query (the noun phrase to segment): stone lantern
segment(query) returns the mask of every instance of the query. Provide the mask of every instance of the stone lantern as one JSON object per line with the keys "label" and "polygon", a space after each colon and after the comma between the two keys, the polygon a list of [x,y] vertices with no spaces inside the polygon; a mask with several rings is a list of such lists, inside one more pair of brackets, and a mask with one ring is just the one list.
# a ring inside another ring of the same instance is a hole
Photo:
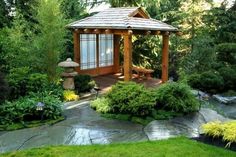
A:
{"label": "stone lantern", "polygon": [[63,84],[63,88],[67,90],[71,90],[75,89],[74,80],[74,76],[78,75],[79,74],[75,71],[75,67],[78,67],[79,65],[78,63],[74,62],[73,62],[71,58],[67,58],[67,60],[59,63],[58,65],[59,67],[63,67],[65,70],[61,75],[64,79],[65,77]]}

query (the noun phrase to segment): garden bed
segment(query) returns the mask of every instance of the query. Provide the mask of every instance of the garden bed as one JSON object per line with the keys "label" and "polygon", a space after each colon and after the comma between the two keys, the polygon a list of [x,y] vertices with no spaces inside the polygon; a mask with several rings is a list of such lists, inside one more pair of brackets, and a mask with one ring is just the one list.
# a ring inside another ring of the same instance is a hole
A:
{"label": "garden bed", "polygon": [[46,120],[40,121],[42,120],[36,120],[28,122],[20,123],[16,123],[9,125],[0,125],[0,131],[11,131],[20,129],[29,128],[36,127],[44,125],[52,125],[64,120],[66,118],[64,117],[60,117],[60,118],[53,120]]}
{"label": "garden bed", "polygon": [[215,137],[207,136],[203,134],[199,134],[201,135],[199,137],[191,138],[193,139],[200,142],[211,145],[227,149],[234,151],[236,151],[236,143],[233,143],[229,146],[231,147],[226,147],[226,146],[228,142],[223,141],[222,137]]}

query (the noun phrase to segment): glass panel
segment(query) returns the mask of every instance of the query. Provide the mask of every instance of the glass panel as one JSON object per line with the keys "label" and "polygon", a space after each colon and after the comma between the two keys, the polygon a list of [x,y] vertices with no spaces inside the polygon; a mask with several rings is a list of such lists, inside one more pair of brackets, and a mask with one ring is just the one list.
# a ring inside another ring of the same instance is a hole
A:
{"label": "glass panel", "polygon": [[89,69],[96,68],[96,35],[90,34],[81,34],[80,37],[80,59],[81,57],[80,64],[80,69],[84,70],[85,69]]}
{"label": "glass panel", "polygon": [[99,67],[102,67],[109,66],[113,65],[113,35],[108,35],[103,34],[99,35]]}

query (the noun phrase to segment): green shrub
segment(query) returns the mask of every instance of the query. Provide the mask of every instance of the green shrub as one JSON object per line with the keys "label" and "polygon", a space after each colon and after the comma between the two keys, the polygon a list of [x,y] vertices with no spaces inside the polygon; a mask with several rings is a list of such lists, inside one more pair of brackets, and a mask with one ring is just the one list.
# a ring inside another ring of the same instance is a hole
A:
{"label": "green shrub", "polygon": [[236,43],[221,43],[223,44],[219,44],[217,47],[217,53],[218,51],[217,58],[218,60],[232,65],[234,64],[235,66],[236,62]]}
{"label": "green shrub", "polygon": [[111,107],[109,105],[109,100],[103,97],[104,98],[98,98],[95,100],[91,101],[90,106],[98,112],[103,113],[107,113],[112,112],[111,109]]}
{"label": "green shrub", "polygon": [[224,81],[222,77],[218,72],[209,71],[207,72],[202,73],[200,79],[201,80],[200,87],[201,85],[200,90],[202,90],[210,93],[214,93],[221,92],[223,90],[224,86]]}
{"label": "green shrub", "polygon": [[61,104],[61,102],[59,98],[46,92],[42,93],[32,93],[30,96],[26,97],[22,97],[19,99],[15,101],[11,102],[6,102],[1,106],[0,107],[0,120],[1,118],[0,124],[4,125],[9,124],[11,124],[19,122],[24,122],[36,120],[41,118],[41,113],[38,113],[40,112],[36,110],[36,105],[39,101],[45,104],[43,111],[44,119],[56,119],[60,117],[62,112],[60,104]]}
{"label": "green shrub", "polygon": [[221,75],[223,78],[224,82],[224,86],[225,90],[236,89],[236,69],[234,69],[231,67],[223,67],[219,69],[220,76]]}
{"label": "green shrub", "polygon": [[9,74],[7,77],[8,83],[9,81],[10,91],[10,99],[16,99],[22,96],[25,96],[32,92],[35,93],[46,91],[51,92],[54,94],[52,95],[57,95],[61,97],[63,96],[63,90],[60,84],[61,83],[49,83],[48,78],[46,74],[35,73],[31,73],[30,68],[26,67],[22,67],[20,68],[15,68],[11,69]]}
{"label": "green shrub", "polygon": [[206,71],[208,72],[204,72],[201,74],[193,74],[188,77],[188,84],[192,87],[206,92],[214,94],[214,93],[221,92],[224,88],[224,81],[221,75],[217,72],[211,71]]}
{"label": "green shrub", "polygon": [[167,111],[170,111],[180,113],[186,113],[193,112],[198,110],[200,106],[200,104],[193,94],[191,92],[191,88],[185,84],[173,82],[171,83],[166,83],[162,85],[158,88],[154,90],[156,100],[157,104],[157,109],[163,109]]}
{"label": "green shrub", "polygon": [[75,87],[78,92],[89,92],[93,87],[94,89],[95,83],[95,82],[96,81],[92,80],[91,76],[87,75],[77,75],[79,76],[75,76],[74,81],[75,79]]}
{"label": "green shrub", "polygon": [[1,73],[0,74],[0,104],[2,104],[5,100],[6,99],[7,99],[9,93],[9,89],[8,84],[5,79],[4,75]]}
{"label": "green shrub", "polygon": [[48,79],[46,74],[34,73],[32,74],[30,74],[28,78],[25,78],[27,81],[26,85],[27,93],[32,92],[40,92],[44,89],[45,89],[48,84]]}
{"label": "green shrub", "polygon": [[201,87],[201,75],[199,74],[193,74],[189,75],[187,80],[189,85],[193,88],[198,89],[202,88]]}
{"label": "green shrub", "polygon": [[11,69],[9,75],[8,74],[7,78],[10,88],[10,93],[11,99],[15,99],[21,96],[22,96],[26,95],[27,91],[27,86],[26,88],[27,81],[27,77],[29,77],[30,72],[30,68],[28,67],[23,67],[19,68],[15,68]]}
{"label": "green shrub", "polygon": [[63,96],[63,92],[64,90],[60,82],[53,82],[55,83],[50,83],[42,90],[49,93],[50,93],[50,94],[55,96],[56,97],[60,98],[60,99],[62,102],[64,98]]}
{"label": "green shrub", "polygon": [[144,116],[149,114],[153,108],[155,103],[155,98],[153,97],[151,92],[145,89],[143,85],[137,84],[133,82],[118,82],[117,84],[113,85],[111,90],[109,91],[105,97],[109,100],[109,104],[112,112],[117,113],[128,114],[140,116]]}

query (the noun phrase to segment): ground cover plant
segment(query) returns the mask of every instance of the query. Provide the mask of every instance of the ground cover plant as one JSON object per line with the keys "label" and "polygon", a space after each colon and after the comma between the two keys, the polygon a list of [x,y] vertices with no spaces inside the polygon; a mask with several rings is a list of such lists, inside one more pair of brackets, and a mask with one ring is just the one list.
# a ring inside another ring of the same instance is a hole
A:
{"label": "ground cover plant", "polygon": [[218,121],[214,121],[216,122],[210,122],[206,124],[202,125],[202,128],[205,135],[210,136],[214,138],[223,138],[221,139],[227,142],[226,147],[231,147],[229,146],[233,143],[236,143],[236,121],[231,121],[223,122],[225,123]]}
{"label": "ground cover plant", "polygon": [[102,113],[102,116],[109,118],[113,118],[134,121],[142,124],[146,124],[154,119],[168,119],[173,117],[198,111],[200,107],[200,103],[194,96],[191,92],[191,88],[185,84],[172,82],[173,83],[167,83],[155,89],[147,89],[142,85],[132,82],[118,82],[117,84],[113,85],[111,90],[103,97],[97,99],[91,102],[91,107],[95,109],[98,112]]}
{"label": "ground cover plant", "polygon": [[[26,127],[35,126],[37,122],[37,124],[40,125],[39,121],[43,122],[47,122],[51,123],[50,120],[54,121],[55,123],[57,120],[61,120],[63,119],[61,106],[61,102],[60,98],[48,92],[44,92],[42,93],[32,93],[28,96],[19,98],[19,99],[12,101],[7,101],[0,106],[0,129],[3,130],[7,130],[18,129],[24,127]],[[37,110],[37,105],[38,103],[42,103],[44,104],[43,109],[42,111]],[[35,124],[35,125],[31,125],[31,124]]]}
{"label": "ground cover plant", "polygon": [[128,157],[146,157],[144,156],[153,157],[161,157],[165,156],[170,157],[181,157],[185,156],[192,157],[199,157],[199,155],[202,157],[208,157],[212,156],[217,157],[234,157],[236,154],[235,152],[212,146],[201,143],[182,137],[177,137],[179,138],[174,138],[166,140],[155,141],[151,141],[135,143],[125,143],[119,144],[101,145],[79,146],[52,146],[48,147],[36,148],[28,150],[18,151],[2,154],[0,154],[1,157],[9,157],[13,156],[22,157],[26,157],[37,156],[44,157],[48,156],[55,157],[59,156],[64,157],[72,156],[75,157],[95,157],[93,156],[106,157],[108,156],[113,157],[121,157],[119,156]]}

